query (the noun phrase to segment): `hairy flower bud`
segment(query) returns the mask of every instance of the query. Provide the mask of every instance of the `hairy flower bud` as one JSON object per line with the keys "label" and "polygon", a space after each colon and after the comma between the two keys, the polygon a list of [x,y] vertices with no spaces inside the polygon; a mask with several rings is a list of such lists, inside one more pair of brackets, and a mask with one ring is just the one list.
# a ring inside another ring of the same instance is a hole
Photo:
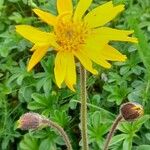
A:
{"label": "hairy flower bud", "polygon": [[124,104],[123,104],[120,109],[120,112],[123,118],[127,121],[133,121],[133,120],[138,118],[138,117],[142,116],[144,112],[143,108],[140,104],[131,102],[129,102]]}
{"label": "hairy flower bud", "polygon": [[37,113],[29,112],[30,113],[26,113],[22,115],[18,121],[18,128],[20,128],[22,130],[36,129],[40,127],[43,123],[43,119],[44,119],[42,116]]}
{"label": "hairy flower bud", "polygon": [[37,129],[41,127],[50,127],[56,129],[61,136],[62,136],[64,140],[68,150],[72,150],[72,147],[69,139],[66,133],[62,127],[55,122],[54,122],[43,116],[38,114],[39,113],[28,112],[30,113],[24,113],[26,114],[22,115],[18,121],[18,128],[23,129],[21,130]]}

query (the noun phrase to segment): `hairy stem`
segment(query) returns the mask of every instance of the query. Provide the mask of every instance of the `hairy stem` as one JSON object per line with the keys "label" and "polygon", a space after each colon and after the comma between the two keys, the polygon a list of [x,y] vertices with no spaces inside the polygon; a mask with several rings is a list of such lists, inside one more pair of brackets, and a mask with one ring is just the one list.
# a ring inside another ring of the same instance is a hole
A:
{"label": "hairy stem", "polygon": [[112,137],[115,131],[117,126],[122,119],[122,115],[120,114],[119,114],[116,119],[112,125],[112,126],[108,135],[106,139],[105,146],[104,144],[104,149],[102,150],[108,150],[108,147]]}
{"label": "hairy stem", "polygon": [[46,120],[48,119],[44,120],[43,121],[42,120],[43,124],[48,124],[49,127],[56,129],[63,138],[65,143],[67,147],[67,150],[73,150],[69,139],[66,133],[62,127],[56,123],[50,120]]}
{"label": "hairy stem", "polygon": [[86,71],[82,65],[80,63],[80,94],[81,106],[80,113],[81,117],[80,115],[81,123],[81,129],[82,145],[82,150],[89,150],[88,144],[87,131],[87,100],[86,85]]}

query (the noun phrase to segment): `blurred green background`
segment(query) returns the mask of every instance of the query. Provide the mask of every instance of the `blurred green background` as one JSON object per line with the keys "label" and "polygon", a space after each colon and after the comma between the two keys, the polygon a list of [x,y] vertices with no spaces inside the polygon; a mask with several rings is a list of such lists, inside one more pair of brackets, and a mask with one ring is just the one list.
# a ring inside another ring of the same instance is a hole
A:
{"label": "blurred green background", "polygon": [[[56,86],[53,73],[55,52],[48,52],[46,57],[36,66],[32,72],[26,72],[26,65],[32,53],[28,50],[31,48],[31,43],[24,39],[15,32],[15,24],[26,24],[41,28],[45,30],[50,30],[49,26],[42,22],[33,14],[32,9],[38,7],[57,15],[56,6],[56,0],[0,0],[0,150],[65,150],[66,148],[62,139],[53,129],[45,129],[27,132],[16,129],[16,122],[22,114],[29,111],[33,111],[42,114],[59,123],[65,130],[68,134],[72,142],[74,150],[79,150],[80,148],[78,143],[80,142],[79,115],[80,108],[79,97],[79,90],[77,85],[77,93],[72,92],[64,86],[61,90]],[[88,131],[90,150],[101,150],[106,136],[115,117],[119,112],[119,106],[123,103],[129,101],[137,102],[143,105],[145,111],[145,115],[133,123],[128,123],[124,121],[119,125],[110,145],[111,150],[150,150],[150,63],[150,0],[113,0],[114,4],[125,4],[126,10],[122,13],[109,24],[109,26],[119,29],[135,29],[135,34],[133,35],[139,38],[139,45],[129,44],[131,43],[112,42],[112,45],[115,47],[128,57],[127,61],[123,63],[115,62],[113,66],[110,70],[105,70],[99,66],[95,66],[99,71],[99,76],[94,76],[88,73],[88,80],[87,84],[88,96]],[[94,0],[89,10],[107,1],[101,0]],[[78,0],[73,0],[74,6],[76,6]]]}

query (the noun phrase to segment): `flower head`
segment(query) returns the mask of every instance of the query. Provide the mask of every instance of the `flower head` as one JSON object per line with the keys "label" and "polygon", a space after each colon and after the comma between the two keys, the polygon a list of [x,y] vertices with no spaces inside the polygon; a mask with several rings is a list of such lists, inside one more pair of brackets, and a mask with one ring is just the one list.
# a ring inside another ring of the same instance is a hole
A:
{"label": "flower head", "polygon": [[31,41],[34,45],[32,48],[33,54],[29,62],[28,67],[29,72],[42,58],[50,47],[54,49],[57,53],[55,60],[55,66],[54,70],[56,82],[59,88],[64,81],[70,89],[74,91],[74,87],[73,86],[76,82],[75,57],[78,59],[85,68],[85,69],[94,74],[97,74],[97,70],[93,68],[92,63],[93,62],[102,66],[106,68],[110,68],[111,64],[107,61],[125,61],[126,56],[121,54],[121,53],[111,46],[109,45],[109,41],[125,41],[137,43],[137,39],[129,36],[133,33],[133,31],[119,30],[106,27],[103,26],[116,17],[120,12],[124,10],[124,5],[114,6],[111,1],[104,4],[95,8],[87,14],[85,13],[91,4],[93,0],[80,0],[74,12],[73,9],[72,0],[57,0],[57,5],[58,15],[56,16],[50,13],[43,11],[39,9],[33,9],[34,12],[39,16],[41,20],[47,23],[48,25],[53,26],[53,31],[49,32],[45,32],[31,26],[27,25],[20,25],[16,26],[16,31],[22,35],[22,36]]}
{"label": "flower head", "polygon": [[120,109],[120,112],[123,118],[127,121],[132,121],[138,118],[144,114],[144,111],[142,105],[138,104],[139,103],[128,102],[124,104],[123,104]]}
{"label": "flower head", "polygon": [[30,112],[28,113],[24,113],[26,114],[22,115],[18,121],[18,128],[22,129],[22,130],[37,129],[43,125],[44,125],[43,122],[44,118],[40,115],[37,113]]}

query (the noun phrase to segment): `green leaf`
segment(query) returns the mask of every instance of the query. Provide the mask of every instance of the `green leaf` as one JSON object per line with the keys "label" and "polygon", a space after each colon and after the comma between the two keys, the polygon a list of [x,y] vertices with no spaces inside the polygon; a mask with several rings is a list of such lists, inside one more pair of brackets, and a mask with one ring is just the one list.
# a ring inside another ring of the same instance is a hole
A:
{"label": "green leaf", "polygon": [[25,138],[20,142],[19,146],[20,150],[38,150],[39,144],[38,139],[35,138],[29,134],[27,134],[23,137]]}
{"label": "green leaf", "polygon": [[127,136],[127,134],[121,134],[114,136],[111,141],[110,146],[114,145],[119,142],[120,142],[126,138]]}
{"label": "green leaf", "polygon": [[123,75],[127,73],[128,71],[129,73],[130,67],[128,66],[123,66],[122,68],[121,66],[120,73],[122,75]]}
{"label": "green leaf", "polygon": [[63,110],[55,110],[53,116],[52,115],[52,120],[53,120],[58,123],[63,127],[67,126],[69,124],[71,117],[70,119],[70,115],[69,117],[66,112]]}
{"label": "green leaf", "polygon": [[88,123],[88,129],[89,137],[91,142],[99,142],[101,143],[103,138],[102,137],[103,135],[107,133],[110,127],[110,123],[106,122],[108,123],[102,121],[101,112],[97,111],[93,113],[90,117],[90,119]]}
{"label": "green leaf", "polygon": [[145,136],[150,142],[150,133],[146,133]]}
{"label": "green leaf", "polygon": [[0,9],[4,3],[4,0],[1,0],[0,3]]}
{"label": "green leaf", "polygon": [[131,129],[131,123],[125,121],[121,123],[120,123],[117,128],[121,131],[125,133],[130,133]]}
{"label": "green leaf", "polygon": [[149,150],[150,149],[150,145],[142,145],[138,146],[139,147],[135,150]]}
{"label": "green leaf", "polygon": [[147,69],[147,72],[150,78],[150,45],[149,45],[145,36],[141,30],[138,26],[137,23],[135,26],[134,24],[135,35],[137,36],[139,43],[138,51],[141,59],[142,60],[144,64]]}
{"label": "green leaf", "polygon": [[130,137],[128,137],[124,140],[123,145],[123,150],[131,150],[132,146],[132,138]]}
{"label": "green leaf", "polygon": [[39,150],[56,150],[56,146],[50,138],[49,138],[42,140],[42,141],[39,147]]}
{"label": "green leaf", "polygon": [[135,121],[134,121],[132,125],[133,127],[133,129],[135,132],[139,130],[142,125],[149,119],[150,119],[150,115],[145,115],[139,118]]}
{"label": "green leaf", "polygon": [[53,109],[56,109],[57,105],[58,97],[54,91],[53,93],[49,93],[49,95],[47,96],[43,95],[45,94],[34,93],[33,92],[32,97],[34,101],[29,102],[28,105],[28,109],[33,110],[39,110],[44,111],[42,112],[46,115],[48,115],[55,110]]}

